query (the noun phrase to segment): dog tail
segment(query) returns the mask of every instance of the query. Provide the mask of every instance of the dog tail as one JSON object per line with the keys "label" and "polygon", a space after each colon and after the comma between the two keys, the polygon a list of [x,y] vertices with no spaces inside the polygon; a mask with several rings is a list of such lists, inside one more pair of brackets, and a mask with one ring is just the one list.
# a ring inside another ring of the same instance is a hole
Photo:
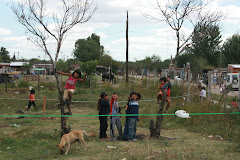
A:
{"label": "dog tail", "polygon": [[82,131],[84,135],[94,137],[96,136],[96,133],[94,132],[90,133],[90,134],[84,131]]}

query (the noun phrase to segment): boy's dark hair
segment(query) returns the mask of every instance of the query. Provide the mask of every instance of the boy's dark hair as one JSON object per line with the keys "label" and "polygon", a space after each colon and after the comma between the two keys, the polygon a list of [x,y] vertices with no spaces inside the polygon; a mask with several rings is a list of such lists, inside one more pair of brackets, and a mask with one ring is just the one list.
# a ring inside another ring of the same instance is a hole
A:
{"label": "boy's dark hair", "polygon": [[35,90],[33,89],[31,89],[30,92],[30,94],[35,94]]}
{"label": "boy's dark hair", "polygon": [[77,78],[81,78],[81,73],[80,69],[76,69],[72,74],[73,77],[75,72],[78,73],[79,77]]}
{"label": "boy's dark hair", "polygon": [[112,94],[115,95],[113,94],[117,94],[117,92],[113,92]]}
{"label": "boy's dark hair", "polygon": [[234,98],[232,101],[236,102],[236,100]]}
{"label": "boy's dark hair", "polygon": [[161,77],[159,81],[163,81],[166,82],[167,80],[167,78],[165,77]]}
{"label": "boy's dark hair", "polygon": [[202,87],[203,90],[205,90],[205,87]]}
{"label": "boy's dark hair", "polygon": [[102,92],[100,95],[98,102],[98,107],[97,108],[99,112],[100,110],[100,103],[101,99],[103,99],[106,95],[107,97],[107,92]]}
{"label": "boy's dark hair", "polygon": [[139,101],[141,98],[141,94],[140,93],[136,93],[138,98]]}
{"label": "boy's dark hair", "polygon": [[138,94],[134,91],[133,90],[130,94],[130,99],[132,96],[133,95],[135,94],[136,95]]}

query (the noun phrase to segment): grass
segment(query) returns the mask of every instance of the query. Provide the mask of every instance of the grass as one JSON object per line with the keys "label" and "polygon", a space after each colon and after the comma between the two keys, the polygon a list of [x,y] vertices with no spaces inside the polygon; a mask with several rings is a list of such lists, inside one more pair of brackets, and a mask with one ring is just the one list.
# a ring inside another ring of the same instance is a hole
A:
{"label": "grass", "polygon": [[[127,160],[134,159],[139,160],[146,159],[155,160],[162,159],[166,160],[175,159],[238,159],[240,155],[239,137],[240,137],[239,115],[211,115],[207,116],[191,116],[191,119],[182,119],[175,116],[164,116],[163,126],[161,132],[161,138],[153,138],[149,137],[149,120],[157,118],[150,116],[143,116],[138,123],[137,134],[145,134],[146,138],[137,142],[116,141],[112,142],[108,141],[104,142],[99,141],[98,137],[84,137],[88,146],[87,151],[84,151],[82,147],[77,151],[78,144],[72,144],[68,155],[60,155],[56,146],[60,143],[60,118],[56,117],[52,118],[33,118],[31,117],[19,119],[12,119],[0,118],[0,159],[11,159],[15,160],[28,159],[68,159],[72,160],[79,159],[87,159],[120,160],[126,158]],[[102,91],[106,91],[110,94],[114,91],[119,93],[119,101],[125,101],[129,93],[133,90],[142,94],[142,99],[154,99],[158,90],[151,81],[148,89],[135,84],[131,81],[129,85],[122,83],[114,85],[110,85],[106,82],[93,89],[86,88],[78,86],[72,100],[83,101],[97,101],[99,96]],[[192,102],[184,105],[181,104],[186,102],[181,98],[172,99],[172,105],[167,113],[173,113],[179,109],[183,109],[190,113],[223,112],[222,108],[209,102],[203,103],[199,103],[198,96],[192,96]],[[98,134],[99,128],[99,122],[98,117],[72,117],[68,119],[67,124],[71,125],[72,129],[82,129],[89,133],[93,131]],[[1,100],[0,107],[2,114],[15,114],[16,110],[24,109],[22,108],[29,103],[27,100]],[[4,92],[4,85],[0,85],[0,98],[13,98],[28,99],[28,87],[24,88],[19,88],[15,86],[8,88],[8,92]],[[97,114],[96,103],[72,103],[73,115],[83,114],[88,115]],[[42,113],[43,100],[37,100],[37,109],[32,108],[28,114],[49,114],[56,115],[60,113],[56,106],[57,102],[52,100],[47,101],[46,113]],[[45,95],[49,99],[57,99],[58,96],[53,84],[42,82],[43,88],[34,96],[38,99],[42,99]],[[155,102],[142,102],[140,104],[140,113],[155,113],[158,108]],[[184,86],[174,86],[171,93],[173,97],[182,95],[188,91]],[[13,123],[21,126],[19,127],[12,127]],[[192,88],[193,93],[197,92],[197,88]],[[123,127],[125,118],[121,118]],[[115,146],[118,148],[108,148],[108,146]],[[176,139],[169,140],[169,136]],[[213,135],[213,138],[209,138],[208,135]],[[123,107],[126,103],[120,103]],[[229,113],[236,110],[228,110]],[[14,93],[19,91],[19,94]]]}

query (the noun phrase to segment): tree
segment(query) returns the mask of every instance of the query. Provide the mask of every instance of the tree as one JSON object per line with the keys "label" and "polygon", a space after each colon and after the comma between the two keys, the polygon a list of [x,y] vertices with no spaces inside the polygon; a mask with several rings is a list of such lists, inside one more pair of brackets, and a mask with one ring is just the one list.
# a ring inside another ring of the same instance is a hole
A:
{"label": "tree", "polygon": [[6,48],[2,47],[1,46],[0,53],[0,60],[4,62],[9,62],[10,60],[10,58],[9,53]]}
{"label": "tree", "polygon": [[90,61],[81,63],[81,70],[86,72],[87,75],[94,75],[92,74],[96,73],[96,67],[98,63],[96,60],[94,61]]}
{"label": "tree", "polygon": [[[211,24],[215,22],[219,21],[222,16],[221,12],[216,13],[208,11],[204,13],[203,11],[209,3],[208,1],[200,0],[168,0],[164,6],[160,5],[166,1],[163,1],[157,0],[157,9],[160,13],[161,17],[152,16],[148,14],[145,14],[145,17],[157,20],[158,21],[165,21],[169,26],[176,34],[177,44],[175,57],[172,59],[171,57],[171,61],[169,65],[169,74],[172,74],[171,73],[175,67],[176,63],[175,63],[179,55],[190,45],[189,41],[194,33],[190,33],[189,35],[184,34],[183,29],[184,24],[188,23],[193,25],[194,26],[199,23],[201,22],[202,23]],[[155,127],[154,127],[150,130],[152,136],[160,136],[160,128],[163,118],[158,116],[157,118],[158,120]],[[165,102],[161,104],[158,113],[162,113],[161,112]],[[197,15],[197,17],[194,16]]]}
{"label": "tree", "polygon": [[75,42],[75,48],[73,54],[79,61],[84,62],[95,60],[99,60],[100,56],[103,55],[103,46],[100,45],[100,37],[94,33],[86,39],[80,39]]}
{"label": "tree", "polygon": [[193,32],[192,41],[191,52],[198,57],[200,57],[204,59],[208,62],[208,65],[213,65],[211,66],[218,67],[219,65],[219,57],[220,59],[219,45],[221,42],[221,36],[219,26],[216,24],[208,24],[208,25],[200,23],[196,25]]}
{"label": "tree", "polygon": [[240,63],[240,59],[237,57],[240,57],[240,36],[239,34],[236,34],[232,35],[232,37],[228,38],[224,43],[221,49],[221,51],[223,55],[223,67],[225,67],[229,64],[238,64]]}
{"label": "tree", "polygon": [[[56,10],[49,8],[45,0],[22,0],[11,8],[15,15],[18,22],[25,28],[26,32],[27,39],[34,43],[37,46],[46,54],[48,55],[53,66],[54,73],[56,80],[60,103],[61,115],[64,115],[64,105],[59,76],[56,71],[56,65],[58,58],[63,42],[67,35],[68,31],[78,24],[84,23],[89,21],[96,9],[96,5],[94,4],[94,0],[61,0],[60,7]],[[66,126],[66,118],[61,117],[61,133],[63,134],[69,132]],[[51,54],[50,48],[52,48],[52,41],[56,42],[55,43],[55,49],[54,53],[55,57]],[[51,41],[51,43],[48,42]]]}
{"label": "tree", "polygon": [[69,68],[68,64],[61,59],[60,58],[56,64],[56,69],[63,72],[69,72]]}
{"label": "tree", "polygon": [[148,14],[144,14],[145,17],[157,20],[158,21],[165,21],[171,28],[176,34],[177,42],[176,53],[174,58],[173,58],[169,67],[170,71],[172,71],[174,67],[175,63],[175,62],[178,57],[191,43],[189,41],[193,35],[193,32],[188,35],[187,35],[182,31],[183,29],[184,24],[188,23],[193,25],[191,26],[195,26],[200,23],[205,23],[206,25],[214,23],[220,21],[223,16],[224,15],[220,12],[213,12],[207,11],[203,12],[209,4],[209,1],[197,0],[170,0],[163,6],[160,4],[164,2],[163,1],[157,0],[157,4],[156,7],[162,17],[158,17],[149,15]]}
{"label": "tree", "polygon": [[99,65],[106,66],[106,67],[111,66],[112,71],[110,72],[117,73],[118,69],[119,63],[116,61],[110,56],[108,51],[104,51],[104,52],[100,57],[99,61],[98,62]]}

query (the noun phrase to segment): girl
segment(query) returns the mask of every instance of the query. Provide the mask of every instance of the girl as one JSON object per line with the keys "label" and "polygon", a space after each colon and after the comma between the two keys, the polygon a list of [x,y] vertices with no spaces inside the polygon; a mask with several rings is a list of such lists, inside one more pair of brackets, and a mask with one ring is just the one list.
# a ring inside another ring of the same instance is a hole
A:
{"label": "girl", "polygon": [[115,91],[112,95],[112,98],[110,104],[110,115],[115,115],[115,116],[111,116],[110,119],[110,140],[113,141],[117,139],[116,135],[114,129],[115,131],[115,124],[117,127],[119,138],[123,137],[122,136],[122,129],[121,120],[119,116],[116,116],[117,115],[118,115],[120,111],[118,103],[118,95]]}
{"label": "girl", "polygon": [[[99,99],[98,103],[98,107],[99,115],[108,115],[110,112],[110,107],[108,99],[109,101],[109,99],[107,95],[107,92],[102,92]],[[108,138],[106,132],[108,127],[107,120],[107,116],[99,116],[100,124],[100,133],[99,137],[102,141],[103,138]]]}
{"label": "girl", "polygon": [[67,80],[65,87],[63,99],[66,101],[67,101],[67,106],[69,111],[69,115],[72,115],[71,111],[70,102],[71,104],[72,94],[73,94],[75,90],[75,86],[77,81],[85,82],[86,80],[86,74],[84,71],[84,79],[81,79],[81,71],[79,69],[75,70],[72,74],[68,73],[63,73],[65,72],[58,71],[58,73],[64,75],[69,76],[69,78]]}

